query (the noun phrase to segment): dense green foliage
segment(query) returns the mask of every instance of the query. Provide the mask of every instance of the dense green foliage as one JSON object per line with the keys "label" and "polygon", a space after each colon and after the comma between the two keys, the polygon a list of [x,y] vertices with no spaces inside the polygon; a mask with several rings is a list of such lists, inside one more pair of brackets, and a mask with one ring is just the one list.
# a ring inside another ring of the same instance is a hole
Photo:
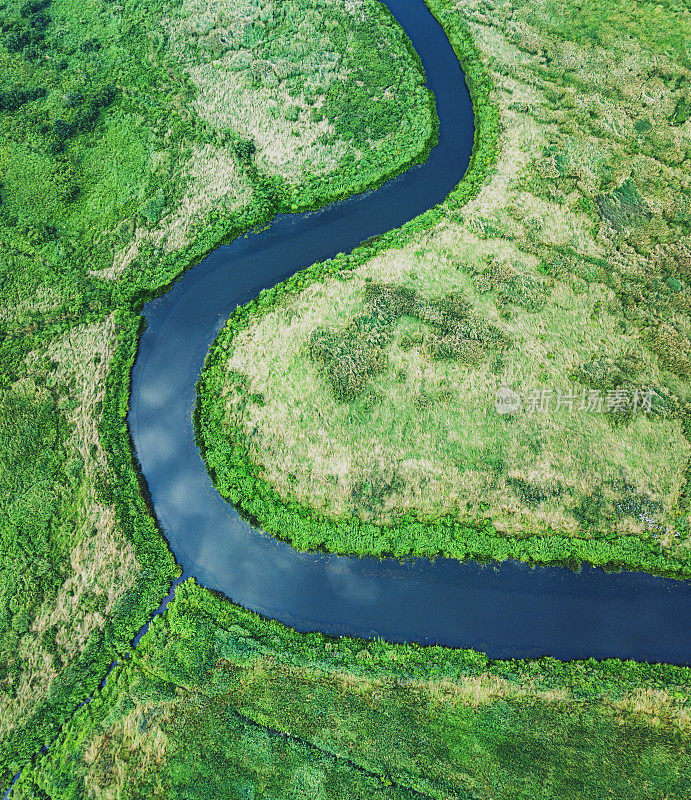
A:
{"label": "dense green foliage", "polygon": [[[477,121],[474,167],[446,203],[390,235],[299,274],[236,311],[210,352],[200,385],[196,417],[199,441],[218,490],[260,526],[297,547],[360,555],[442,555],[483,560],[517,558],[531,562],[637,569],[683,578],[691,576],[691,545],[688,522],[689,341],[688,330],[688,137],[676,111],[688,88],[688,60],[669,21],[661,19],[659,37],[652,36],[658,19],[648,6],[597,4],[582,14],[580,7],[543,8],[520,2],[503,7],[497,20],[480,1],[461,13],[440,2],[429,4],[451,33],[473,90]],[[386,270],[398,281],[386,291],[433,294],[432,306],[460,284],[470,307],[498,322],[508,351],[509,329],[519,333],[512,350],[522,352],[509,365],[527,386],[572,384],[579,393],[653,392],[651,410],[634,434],[632,408],[614,408],[584,423],[574,417],[461,417],[468,396],[457,392],[458,384],[489,386],[481,412],[491,407],[493,381],[513,377],[492,337],[480,336],[497,355],[487,359],[470,337],[450,333],[409,306],[405,313],[410,332],[372,313],[370,293]],[[490,496],[483,497],[465,514],[462,488],[452,512],[436,510],[428,483],[450,465],[446,422],[455,412],[460,421],[455,428],[458,485],[475,471],[506,505],[498,525]],[[268,345],[256,367],[253,332],[269,341],[273,324],[282,336],[303,338],[282,372]],[[632,461],[639,474],[659,470],[659,446],[667,448],[670,491],[649,496],[629,475]],[[421,390],[402,399],[406,367],[412,376],[404,388],[425,382],[435,361],[485,369],[474,373],[438,369],[434,397]],[[395,459],[415,458],[416,441],[441,440],[433,461],[421,453],[418,473],[406,485]],[[620,459],[606,475],[594,467],[580,484],[574,467],[592,451],[609,452]],[[621,29],[645,46],[635,72],[618,37]],[[637,107],[630,103],[642,85],[664,87],[669,96]],[[499,97],[506,126],[506,158],[496,165]],[[287,384],[286,372],[312,374],[315,364],[322,380],[314,393],[315,380]],[[477,26],[476,51],[462,31],[465,15]],[[291,460],[290,449],[309,426],[317,431]],[[489,174],[492,179],[470,212],[465,203]],[[451,394],[446,410],[416,426],[428,406],[442,407]],[[380,463],[363,455],[373,440],[381,446]],[[394,364],[391,344],[416,356]],[[607,47],[626,63],[610,72]],[[672,3],[681,28],[688,28],[688,14]],[[339,309],[324,326],[313,320],[334,307]],[[529,521],[512,529],[516,505]],[[342,490],[343,502],[329,506],[328,496]],[[592,33],[610,12],[614,15],[596,37]],[[580,318],[562,313],[591,306]],[[597,93],[586,94],[595,69]],[[577,346],[590,351],[574,364]],[[277,419],[291,402],[296,412]],[[658,52],[673,60],[659,66]],[[504,24],[514,13],[522,22]],[[271,419],[271,438],[263,427]]]}
{"label": "dense green foliage", "polygon": [[21,636],[26,633],[44,596],[53,593],[64,578],[65,546],[66,531],[60,532],[54,529],[60,522],[60,506],[70,500],[70,476],[67,470],[78,471],[80,464],[67,462],[62,451],[61,428],[66,424],[58,409],[48,400],[39,400],[8,391],[0,401],[0,494],[3,520],[0,584],[3,596],[0,605],[3,615],[0,631],[0,678],[7,692],[16,691],[21,669],[18,647]]}
{"label": "dense green foliage", "polygon": [[[364,23],[346,46],[364,85],[348,93],[332,82],[318,86],[322,112],[349,148],[333,174],[304,179],[268,169],[251,130],[217,125],[198,111],[201,90],[187,68],[201,66],[169,46],[180,3],[53,0],[0,2],[0,378],[3,394],[0,406],[0,773],[5,781],[39,749],[98,685],[114,656],[128,652],[131,638],[164,596],[177,570],[144,499],[126,426],[130,375],[141,323],[137,309],[222,240],[267,222],[276,211],[318,204],[380,180],[422,156],[430,134],[428,99],[416,70],[395,86],[396,99],[377,91],[391,76],[383,50],[368,53],[381,28]],[[156,620],[143,648],[113,674],[103,694],[73,715],[60,742],[23,777],[18,797],[148,796],[376,796],[409,797],[415,789],[436,796],[564,796],[581,791],[603,797],[601,763],[611,764],[614,797],[675,795],[688,777],[688,741],[678,721],[688,702],[689,670],[615,662],[491,662],[480,654],[300,635],[247,613],[188,584],[164,620]],[[491,558],[515,555],[540,561],[579,559],[673,571],[671,565],[633,539],[610,543],[509,543],[468,528],[452,550],[446,520],[431,526],[409,519],[391,539],[374,525],[336,529],[295,506],[287,509],[259,478],[240,447],[223,443],[213,469],[232,469],[225,492],[270,529],[296,530],[295,544],[357,551],[398,552],[434,551]],[[418,236],[474,198],[497,158],[498,115],[489,80],[460,18],[447,4],[430,2],[449,33],[468,76],[476,111],[476,144],[469,174],[445,204],[348,256],[302,272],[234,316],[235,331],[275,299]],[[318,109],[300,110],[300,76],[289,62],[304,55],[291,49],[290,14],[267,25],[270,4],[247,3],[256,20],[226,47],[202,5],[200,47],[191,52],[234,57],[261,47],[263,73],[255,75],[237,59],[244,84],[261,94],[280,57],[287,95],[298,110],[281,106],[280,119],[317,123]],[[597,207],[614,224],[626,224],[642,210],[633,188],[614,182],[602,185]],[[482,689],[483,707],[435,700],[439,680],[466,683],[474,678],[501,682],[501,688]],[[350,151],[392,131],[420,114],[401,149],[392,137],[364,165],[350,162]],[[194,219],[179,215],[190,206],[207,175],[206,202]],[[309,25],[319,28],[331,4],[310,3]],[[532,302],[525,286],[506,286],[507,302]],[[403,93],[414,90],[416,107],[402,117]],[[362,692],[342,688],[342,675],[362,681]],[[675,124],[683,124],[688,109],[680,100],[673,111]],[[204,768],[200,753],[213,752],[216,769]],[[679,293],[680,279],[670,272],[667,293]],[[388,40],[408,48],[399,31],[391,26]],[[113,347],[93,356],[93,344],[108,340]],[[437,329],[444,358],[449,330]],[[565,692],[567,699],[537,696],[534,692]],[[683,371],[684,352],[678,347],[671,355]],[[300,4],[291,4],[292,20],[304,18]],[[79,379],[73,366],[94,366]],[[338,711],[333,731],[324,722]],[[66,349],[70,336],[84,343]],[[215,433],[211,417],[205,440]]]}
{"label": "dense green foliage", "polygon": [[18,799],[48,794],[53,799],[98,796],[103,792],[114,798],[274,797],[279,798],[424,796],[438,798],[636,798],[681,797],[690,777],[691,755],[688,726],[690,669],[628,662],[493,661],[475,652],[303,634],[264,620],[186,581],[164,616],[157,618],[126,666],[117,670],[91,704],[76,713],[54,747],[23,775],[15,791]]}
{"label": "dense green foliage", "polygon": [[[253,42],[234,41],[222,50],[248,53],[259,47],[269,68],[272,47],[283,46],[286,74],[278,79],[298,88],[301,64],[319,75],[321,52],[313,53],[315,41],[300,41],[296,30],[308,5],[322,25],[333,12],[344,40],[332,47],[363,73],[368,107],[344,135],[357,137],[367,169],[340,169],[338,162],[311,181],[308,173],[293,180],[263,170],[253,132],[230,120],[219,127],[199,113],[200,90],[190,78],[190,70],[213,59],[200,41],[186,56],[175,43],[178,21],[200,11],[175,0],[77,3],[72,0],[7,0],[0,4],[0,441],[0,771],[3,783],[54,735],[59,725],[99,683],[113,658],[128,649],[132,638],[166,593],[178,570],[145,502],[125,420],[129,401],[129,379],[141,323],[136,310],[222,241],[269,221],[277,211],[323,203],[381,180],[425,155],[435,130],[434,107],[408,40],[383,7],[369,1],[356,26],[347,20],[340,5],[294,2],[274,26],[254,23]],[[354,95],[345,87],[332,94],[326,111],[335,122],[365,100],[359,87]],[[389,127],[375,131],[372,108],[378,95],[387,107]],[[267,100],[268,82],[260,81],[251,102]],[[341,133],[319,143],[327,160]],[[247,14],[261,13],[260,4],[247,4]],[[330,88],[325,81],[313,99]],[[386,147],[373,139],[384,135]]]}

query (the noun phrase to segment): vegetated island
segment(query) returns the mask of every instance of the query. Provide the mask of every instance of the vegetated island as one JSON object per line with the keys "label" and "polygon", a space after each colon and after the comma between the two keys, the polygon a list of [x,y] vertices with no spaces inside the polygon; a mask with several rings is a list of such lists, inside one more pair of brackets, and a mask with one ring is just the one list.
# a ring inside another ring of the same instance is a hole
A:
{"label": "vegetated island", "polygon": [[404,33],[383,6],[373,0],[276,2],[130,1],[7,0],[0,3],[0,599],[0,774],[4,783],[56,734],[59,725],[97,686],[115,655],[129,650],[131,639],[164,598],[178,569],[145,504],[132,456],[126,422],[130,370],[136,350],[142,301],[163,289],[216,245],[267,221],[278,211],[312,207],[378,183],[425,156],[436,135],[436,112],[418,59]]}
{"label": "vegetated island", "polygon": [[462,61],[473,94],[478,130],[474,159],[464,180],[441,207],[343,258],[313,266],[234,313],[212,349],[200,386],[198,430],[210,472],[220,492],[265,529],[302,549],[322,548],[336,553],[498,559],[513,557],[536,563],[593,564],[690,577],[690,433],[691,130],[690,13],[685,3],[508,3],[431,1]]}

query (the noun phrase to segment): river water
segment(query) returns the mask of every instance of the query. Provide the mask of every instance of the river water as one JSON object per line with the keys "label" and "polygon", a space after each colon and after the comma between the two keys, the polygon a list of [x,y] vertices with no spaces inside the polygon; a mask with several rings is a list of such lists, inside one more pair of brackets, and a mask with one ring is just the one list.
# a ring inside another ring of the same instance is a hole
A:
{"label": "river water", "polygon": [[467,169],[473,141],[473,112],[463,75],[445,33],[420,0],[387,0],[386,4],[405,29],[422,60],[429,85],[435,95],[440,123],[439,142],[426,162],[375,190],[311,213],[278,216],[268,229],[222,246],[182,277],[165,296],[147,303],[143,312],[148,323],[133,371],[129,423],[134,445],[159,523],[184,573],[245,607],[302,630],[475,648],[493,657],[515,658],[551,655],[562,659],[615,657],[686,664],[691,663],[691,584],[633,572],[609,573],[588,566],[576,573],[564,568],[532,567],[513,561],[487,566],[448,559],[395,561],[301,553],[250,526],[213,488],[195,444],[192,420],[196,383],[209,347],[235,307],[302,268],[350,249],[365,239],[398,226],[444,199]]}

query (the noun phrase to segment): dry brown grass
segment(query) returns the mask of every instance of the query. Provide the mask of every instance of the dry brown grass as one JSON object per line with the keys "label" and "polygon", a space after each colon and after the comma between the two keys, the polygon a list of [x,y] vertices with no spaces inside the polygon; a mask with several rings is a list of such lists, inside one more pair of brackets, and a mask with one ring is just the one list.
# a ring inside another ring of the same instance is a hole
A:
{"label": "dry brown grass", "polygon": [[[327,119],[313,123],[305,96],[295,97],[279,84],[276,76],[281,74],[282,62],[259,62],[246,50],[230,50],[211,60],[200,64],[195,51],[214,37],[218,40],[231,41],[240,39],[245,28],[259,18],[261,7],[255,2],[230,3],[213,0],[184,0],[180,19],[170,20],[171,50],[183,63],[187,62],[190,76],[199,91],[196,105],[200,115],[216,129],[231,128],[246,138],[254,139],[257,146],[257,162],[261,169],[294,181],[300,178],[308,171],[314,174],[323,174],[334,170],[348,149],[344,141],[332,142],[326,146],[318,141],[323,134],[332,139],[334,132]],[[347,77],[330,59],[323,58],[318,74],[324,82]],[[292,121],[286,118],[286,109],[293,106],[300,110],[298,118]],[[259,84],[253,78],[253,71],[259,69],[265,74]]]}
{"label": "dry brown grass", "polygon": [[148,796],[154,800],[165,800],[161,771],[166,761],[169,742],[166,728],[176,712],[176,703],[142,704],[118,719],[103,732],[97,735],[85,748],[83,758],[85,766],[85,787],[89,797],[99,800],[118,800],[126,789],[131,789],[131,782],[143,777],[147,779]]}
{"label": "dry brown grass", "polygon": [[47,356],[58,364],[52,381],[70,386],[76,403],[74,409],[66,413],[74,427],[70,442],[81,456],[87,469],[93,474],[93,469],[106,465],[106,456],[102,449],[98,432],[99,414],[96,407],[104,400],[106,375],[116,346],[113,319],[109,317],[102,322],[71,329],[63,336],[52,342],[47,351]]}
{"label": "dry brown grass", "polygon": [[[447,223],[418,244],[387,253],[360,268],[347,283],[334,280],[310,288],[291,303],[269,313],[237,338],[227,366],[250,377],[249,391],[263,394],[265,405],[249,405],[243,412],[242,425],[258,432],[249,441],[266,477],[278,490],[337,514],[349,512],[353,483],[373,476],[389,477],[393,469],[404,486],[390,493],[378,515],[413,507],[432,514],[490,502],[495,523],[510,530],[558,529],[577,532],[577,523],[563,508],[563,497],[546,502],[538,510],[522,507],[505,478],[521,478],[537,484],[560,483],[575,495],[593,490],[606,475],[615,480],[623,467],[645,494],[671,505],[678,495],[689,448],[677,422],[652,422],[640,417],[625,429],[613,429],[605,419],[583,414],[540,415],[517,417],[510,428],[494,412],[494,393],[501,383],[529,389],[543,384],[567,388],[571,371],[598,348],[614,355],[635,346],[653,384],[660,376],[654,361],[630,336],[617,334],[615,316],[605,313],[591,319],[596,302],[605,305],[614,297],[609,290],[594,285],[577,295],[567,283],[553,286],[550,303],[542,311],[518,314],[504,321],[483,294],[476,295],[468,271],[484,257],[495,254],[528,274],[534,270],[535,259],[525,255],[519,262],[515,248],[476,238],[458,226]],[[516,344],[505,354],[500,372],[488,372],[486,363],[473,368],[429,360],[419,349],[404,350],[395,343],[389,352],[390,370],[371,382],[381,399],[372,409],[336,403],[316,367],[304,358],[310,333],[319,326],[337,328],[358,313],[366,280],[371,279],[399,282],[440,296],[443,290],[461,289],[471,295],[475,309],[508,333]],[[498,479],[482,466],[467,467],[488,444],[502,454],[504,477]],[[542,457],[531,456],[528,446],[533,439],[542,442]],[[420,399],[446,396],[451,396],[421,408]],[[669,454],[665,464],[657,465],[660,448]],[[456,269],[467,258],[467,272]],[[631,519],[623,529],[636,529]]]}
{"label": "dry brown grass", "polygon": [[208,145],[194,145],[184,172],[183,179],[188,188],[176,208],[168,214],[154,227],[135,227],[132,239],[115,257],[111,268],[98,272],[99,277],[114,279],[124,274],[147,247],[161,248],[164,254],[178,250],[191,243],[199,227],[205,224],[211,211],[222,209],[231,212],[238,212],[250,202],[252,195],[252,188],[247,178],[238,167],[231,155],[220,148]]}

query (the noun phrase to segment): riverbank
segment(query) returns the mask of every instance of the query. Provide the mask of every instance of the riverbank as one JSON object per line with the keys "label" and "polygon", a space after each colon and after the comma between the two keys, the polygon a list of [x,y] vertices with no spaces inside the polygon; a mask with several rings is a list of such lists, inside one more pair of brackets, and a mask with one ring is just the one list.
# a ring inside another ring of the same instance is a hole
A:
{"label": "riverbank", "polygon": [[[475,200],[453,201],[385,238],[302,272],[236,311],[212,348],[199,387],[197,434],[216,487],[254,523],[298,548],[354,555],[516,559],[538,564],[592,564],[685,578],[691,575],[691,547],[687,519],[689,446],[686,396],[687,290],[684,276],[683,213],[685,123],[675,116],[686,68],[666,22],[660,22],[660,42],[669,40],[669,76],[657,102],[664,109],[647,128],[648,110],[630,94],[630,78],[609,71],[607,54],[626,63],[626,51],[613,27],[598,44],[578,40],[577,11],[562,9],[564,30],[540,32],[529,8],[507,33],[475,7],[457,11],[434,6],[452,32],[470,25],[474,50],[454,42],[475,93],[478,144],[484,141],[491,166],[497,123],[481,116],[502,114],[498,164]],[[638,37],[640,80],[647,85],[659,44],[649,37],[649,29],[624,11],[626,31]],[[507,390],[524,404],[505,415],[494,408],[499,390]],[[611,135],[603,114],[616,115],[619,133]],[[603,69],[596,82],[576,61]],[[480,172],[471,165],[464,187]],[[645,278],[638,275],[638,262],[647,264]]]}
{"label": "riverbank", "polygon": [[[131,371],[141,327],[138,309],[221,243],[266,223],[280,210],[318,205],[382,181],[425,156],[436,134],[434,104],[408,40],[382,5],[366,0],[351,19],[344,3],[245,3],[240,14],[232,4],[160,0],[148,3],[11,2],[4,8],[0,57],[0,241],[1,247],[0,372],[3,391],[0,433],[0,573],[0,773],[6,780],[42,746],[100,680],[114,657],[127,651],[134,633],[147,621],[180,571],[156,524],[132,455],[126,419]],[[288,159],[271,147],[283,142]],[[331,17],[337,24],[318,36]]]}
{"label": "riverbank", "polygon": [[691,751],[689,735],[690,669],[616,661],[493,661],[473,651],[400,645],[298,633],[229,604],[189,581],[180,586],[166,614],[156,620],[125,666],[116,668],[91,703],[77,712],[49,752],[23,773],[12,794],[17,800],[46,794],[54,800],[77,796],[176,798],[255,796],[263,791],[296,798],[449,798],[621,798],[625,800],[682,795],[691,773]]}

